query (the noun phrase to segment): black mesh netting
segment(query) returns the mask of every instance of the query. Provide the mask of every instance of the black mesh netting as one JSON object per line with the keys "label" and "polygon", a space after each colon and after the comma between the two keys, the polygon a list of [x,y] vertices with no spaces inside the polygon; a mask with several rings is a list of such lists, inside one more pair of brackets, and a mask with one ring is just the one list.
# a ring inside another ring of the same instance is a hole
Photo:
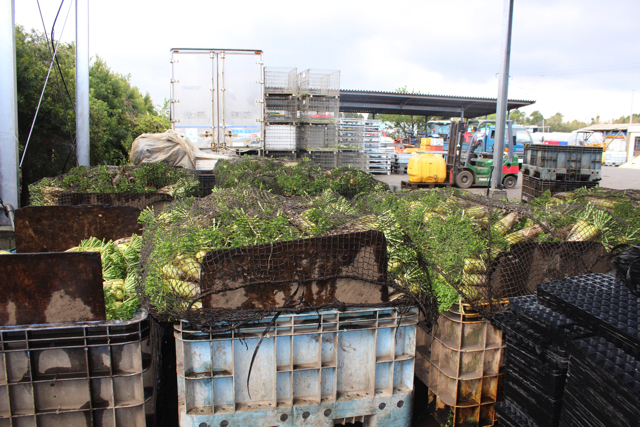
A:
{"label": "black mesh netting", "polygon": [[138,166],[99,166],[88,168],[81,166],[72,169],[65,174],[55,177],[42,179],[33,184],[29,185],[30,205],[35,206],[102,204],[109,205],[124,205],[136,207],[141,209],[154,202],[198,195],[199,187],[199,181],[197,175],[192,171],[176,167],[172,167],[164,163],[144,163]]}
{"label": "black mesh netting", "polygon": [[315,196],[284,197],[253,188],[217,189],[207,198],[177,201],[159,214],[147,209],[140,218],[145,226],[138,287],[141,303],[160,319],[184,319],[206,331],[231,329],[282,312],[296,312],[333,307],[418,304],[428,322],[460,300],[470,304],[486,318],[503,308],[504,298],[533,293],[538,283],[586,273],[611,271],[609,259],[615,246],[640,242],[640,193],[595,188],[543,197],[529,205],[493,201],[485,197],[458,190],[440,190],[364,193],[350,200],[328,189]]}

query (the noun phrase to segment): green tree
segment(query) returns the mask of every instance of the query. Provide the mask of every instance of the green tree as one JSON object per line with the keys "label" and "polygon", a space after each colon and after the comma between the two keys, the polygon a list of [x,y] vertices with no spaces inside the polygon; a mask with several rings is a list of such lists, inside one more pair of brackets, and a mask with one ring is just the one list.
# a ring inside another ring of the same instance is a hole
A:
{"label": "green tree", "polygon": [[[99,56],[90,66],[90,134],[91,164],[126,164],[132,140],[142,133],[163,131],[171,126],[168,117],[159,115],[149,95],[142,96],[138,88],[130,85],[130,76],[112,72]],[[28,185],[44,177],[58,175],[75,166],[75,47],[73,43],[60,43],[56,55],[61,69],[54,68],[45,89],[21,170],[22,191],[21,198],[24,205],[28,199]],[[18,101],[18,122],[20,153],[22,157],[49,67],[52,53],[45,35],[36,31],[27,32],[19,25],[16,29],[16,58]]]}
{"label": "green tree", "polygon": [[[385,122],[393,123],[391,124],[397,129],[396,138],[402,138],[406,137],[411,131],[415,137],[419,132],[426,132],[426,123],[430,120],[441,120],[442,118],[433,116],[432,117],[405,115],[379,114],[375,117]],[[406,86],[396,89],[396,93],[417,94],[421,92],[413,90],[409,91]]]}
{"label": "green tree", "polygon": [[536,110],[529,114],[529,115],[526,119],[526,124],[529,125],[543,125],[544,120],[544,116],[538,111]]}

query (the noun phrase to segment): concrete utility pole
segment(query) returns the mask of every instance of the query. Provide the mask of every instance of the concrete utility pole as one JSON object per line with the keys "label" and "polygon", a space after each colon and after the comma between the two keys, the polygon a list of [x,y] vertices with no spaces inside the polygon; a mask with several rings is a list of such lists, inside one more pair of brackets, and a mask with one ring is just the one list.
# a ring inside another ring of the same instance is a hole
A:
{"label": "concrete utility pole", "polygon": [[90,166],[90,160],[89,105],[89,0],[76,0],[76,111],[76,135],[77,145],[76,150],[78,165],[85,166]]}
{"label": "concrete utility pole", "polygon": [[[16,63],[14,19],[14,0],[0,0],[0,197],[4,203],[11,204],[15,210],[19,207],[20,192],[19,179],[19,163],[17,105],[17,86]],[[9,220],[0,208],[0,225],[10,225]]]}
{"label": "concrete utility pole", "polygon": [[503,21],[504,29],[504,42],[503,49],[504,53],[502,65],[502,71],[500,75],[499,89],[497,102],[496,125],[496,133],[494,142],[493,165],[494,168],[492,174],[490,197],[495,198],[501,198],[506,197],[506,191],[494,191],[502,188],[502,168],[504,149],[507,104],[510,60],[511,40],[513,17],[513,8],[514,0],[504,0],[504,7]]}

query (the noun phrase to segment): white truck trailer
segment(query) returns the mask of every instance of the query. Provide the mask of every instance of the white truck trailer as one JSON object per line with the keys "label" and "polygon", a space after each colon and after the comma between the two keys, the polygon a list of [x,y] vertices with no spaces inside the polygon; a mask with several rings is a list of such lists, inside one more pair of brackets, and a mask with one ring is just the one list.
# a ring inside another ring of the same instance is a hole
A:
{"label": "white truck trailer", "polygon": [[263,52],[258,50],[202,49],[180,48],[171,48],[171,114],[172,128],[193,142],[197,147],[206,151],[220,151],[230,149],[240,151],[257,150],[262,151],[264,147],[264,134],[263,117],[264,111]]}

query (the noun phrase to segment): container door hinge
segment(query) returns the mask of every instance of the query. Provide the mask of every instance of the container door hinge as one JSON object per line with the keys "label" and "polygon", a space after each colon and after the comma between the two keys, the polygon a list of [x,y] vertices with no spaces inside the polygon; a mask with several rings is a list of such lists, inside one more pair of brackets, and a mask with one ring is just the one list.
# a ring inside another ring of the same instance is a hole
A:
{"label": "container door hinge", "polygon": [[179,80],[175,79],[171,79],[170,82],[173,83],[179,83]]}
{"label": "container door hinge", "polygon": [[175,59],[177,60],[172,59],[171,61],[170,59],[170,63],[179,63],[179,60]]}
{"label": "container door hinge", "polygon": [[170,103],[178,103],[181,101],[178,99],[172,99],[171,98]]}

